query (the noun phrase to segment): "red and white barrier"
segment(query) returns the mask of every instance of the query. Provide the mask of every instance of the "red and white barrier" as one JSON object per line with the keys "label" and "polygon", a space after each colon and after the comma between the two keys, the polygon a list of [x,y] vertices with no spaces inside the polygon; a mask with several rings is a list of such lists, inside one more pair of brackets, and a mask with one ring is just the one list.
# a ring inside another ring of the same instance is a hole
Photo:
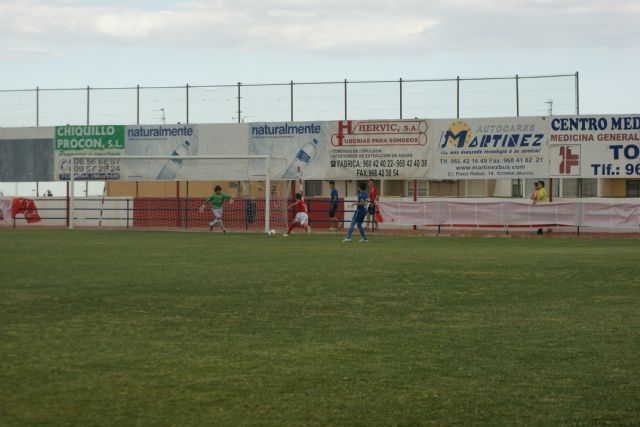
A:
{"label": "red and white barrier", "polygon": [[519,201],[503,201],[491,202],[431,200],[427,201],[407,202],[382,201],[378,204],[384,224],[391,225],[474,226],[490,227],[527,226],[533,227],[542,225],[636,229],[640,229],[640,203],[624,201],[598,201],[543,203],[534,205],[529,202]]}

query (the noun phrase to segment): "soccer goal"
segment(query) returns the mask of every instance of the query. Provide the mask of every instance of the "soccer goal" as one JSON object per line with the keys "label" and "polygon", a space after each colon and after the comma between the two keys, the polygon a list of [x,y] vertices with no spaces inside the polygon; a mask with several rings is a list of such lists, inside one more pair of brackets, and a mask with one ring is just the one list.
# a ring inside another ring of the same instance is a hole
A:
{"label": "soccer goal", "polygon": [[[231,231],[249,231],[258,232],[286,228],[287,220],[286,206],[290,188],[290,182],[272,179],[286,164],[284,159],[273,159],[266,155],[232,156],[94,156],[69,156],[59,162],[60,179],[69,180],[69,227],[156,229],[208,229],[215,218],[212,203],[202,206],[208,196],[213,195],[215,186],[220,186],[222,194],[232,197],[223,201],[222,216],[225,228]],[[81,181],[97,181],[105,182],[103,195],[96,197],[80,197],[74,187]]]}

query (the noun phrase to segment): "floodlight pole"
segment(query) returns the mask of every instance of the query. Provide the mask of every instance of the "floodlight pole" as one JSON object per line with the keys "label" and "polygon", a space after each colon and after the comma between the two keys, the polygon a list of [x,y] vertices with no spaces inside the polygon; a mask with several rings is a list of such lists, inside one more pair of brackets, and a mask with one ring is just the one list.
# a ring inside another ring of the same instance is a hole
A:
{"label": "floodlight pole", "polygon": [[187,82],[186,87],[186,123],[189,124],[189,85]]}
{"label": "floodlight pole", "polygon": [[294,82],[292,79],[290,82],[290,121],[294,122]]}
{"label": "floodlight pole", "polygon": [[575,108],[576,114],[579,115],[580,113],[580,109],[579,88],[579,73],[580,72],[576,71],[575,76],[575,104],[576,102]]}
{"label": "floodlight pole", "polygon": [[456,81],[456,118],[460,118],[460,78],[461,77],[457,76]]}
{"label": "floodlight pole", "polygon": [[90,86],[88,85],[86,89],[86,123],[88,127],[90,124]]}
{"label": "floodlight pole", "polygon": [[40,90],[38,86],[36,88],[36,127],[39,127],[39,94]]}
{"label": "floodlight pole", "polygon": [[138,84],[136,88],[136,124],[139,125],[140,123],[140,85]]}
{"label": "floodlight pole", "polygon": [[399,117],[402,121],[403,117],[403,80],[401,77],[399,80]]}
{"label": "floodlight pole", "polygon": [[515,76],[515,81],[516,101],[516,117],[520,117],[520,110],[519,91],[519,76],[517,73]]}
{"label": "floodlight pole", "polygon": [[242,83],[238,81],[237,86],[237,122],[239,123],[243,122],[241,120],[241,87]]}
{"label": "floodlight pole", "polygon": [[344,120],[346,121],[348,116],[347,111],[348,113],[348,94],[347,92],[348,88],[347,84],[348,85],[347,79],[344,79]]}

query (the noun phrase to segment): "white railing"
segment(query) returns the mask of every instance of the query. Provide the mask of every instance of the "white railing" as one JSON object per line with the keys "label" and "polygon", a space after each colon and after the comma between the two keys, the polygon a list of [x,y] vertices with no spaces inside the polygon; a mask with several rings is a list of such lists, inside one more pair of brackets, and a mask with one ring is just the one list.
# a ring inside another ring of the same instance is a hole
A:
{"label": "white railing", "polygon": [[382,201],[378,203],[385,225],[392,226],[423,225],[440,226],[513,227],[549,225],[558,226],[615,228],[640,231],[640,201],[608,201],[598,200],[545,203],[534,205],[527,201],[485,201],[462,201],[440,200],[415,201]]}
{"label": "white railing", "polygon": [[[417,201],[399,201],[386,199],[379,202],[378,206],[383,218],[382,228],[401,228],[411,226],[461,227],[466,228],[487,227],[492,228],[555,226],[600,229],[609,231],[632,232],[640,232],[640,199],[591,199],[583,201],[565,201],[534,205],[524,200],[503,200],[481,199],[470,201],[436,199]],[[102,218],[102,226],[106,228],[122,228],[133,227],[133,210],[136,204],[135,198],[123,197],[107,197],[103,199],[98,197],[77,198],[74,213],[74,221],[78,227],[98,227]],[[69,221],[69,200],[65,198],[35,198],[35,203],[42,220],[36,223],[27,224],[23,216],[18,215],[15,222],[18,226],[49,227],[65,227]],[[7,227],[13,226],[14,222],[10,215],[11,198],[0,198],[0,208],[5,207],[3,217],[0,221],[0,226]],[[349,220],[351,215],[349,210],[345,215],[345,220]],[[104,214],[100,218],[99,210],[103,208]]]}

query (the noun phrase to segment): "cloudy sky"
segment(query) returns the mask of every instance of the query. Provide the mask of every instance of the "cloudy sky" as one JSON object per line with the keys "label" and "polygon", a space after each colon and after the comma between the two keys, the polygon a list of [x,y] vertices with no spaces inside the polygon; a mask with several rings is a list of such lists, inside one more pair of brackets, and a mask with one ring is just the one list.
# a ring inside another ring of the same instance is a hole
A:
{"label": "cloudy sky", "polygon": [[249,83],[354,79],[359,80],[378,79],[472,77],[569,73],[580,72],[581,113],[639,112],[640,89],[636,79],[640,65],[640,0],[210,0],[177,1],[71,0],[0,0],[0,89],[47,87],[158,85]]}

